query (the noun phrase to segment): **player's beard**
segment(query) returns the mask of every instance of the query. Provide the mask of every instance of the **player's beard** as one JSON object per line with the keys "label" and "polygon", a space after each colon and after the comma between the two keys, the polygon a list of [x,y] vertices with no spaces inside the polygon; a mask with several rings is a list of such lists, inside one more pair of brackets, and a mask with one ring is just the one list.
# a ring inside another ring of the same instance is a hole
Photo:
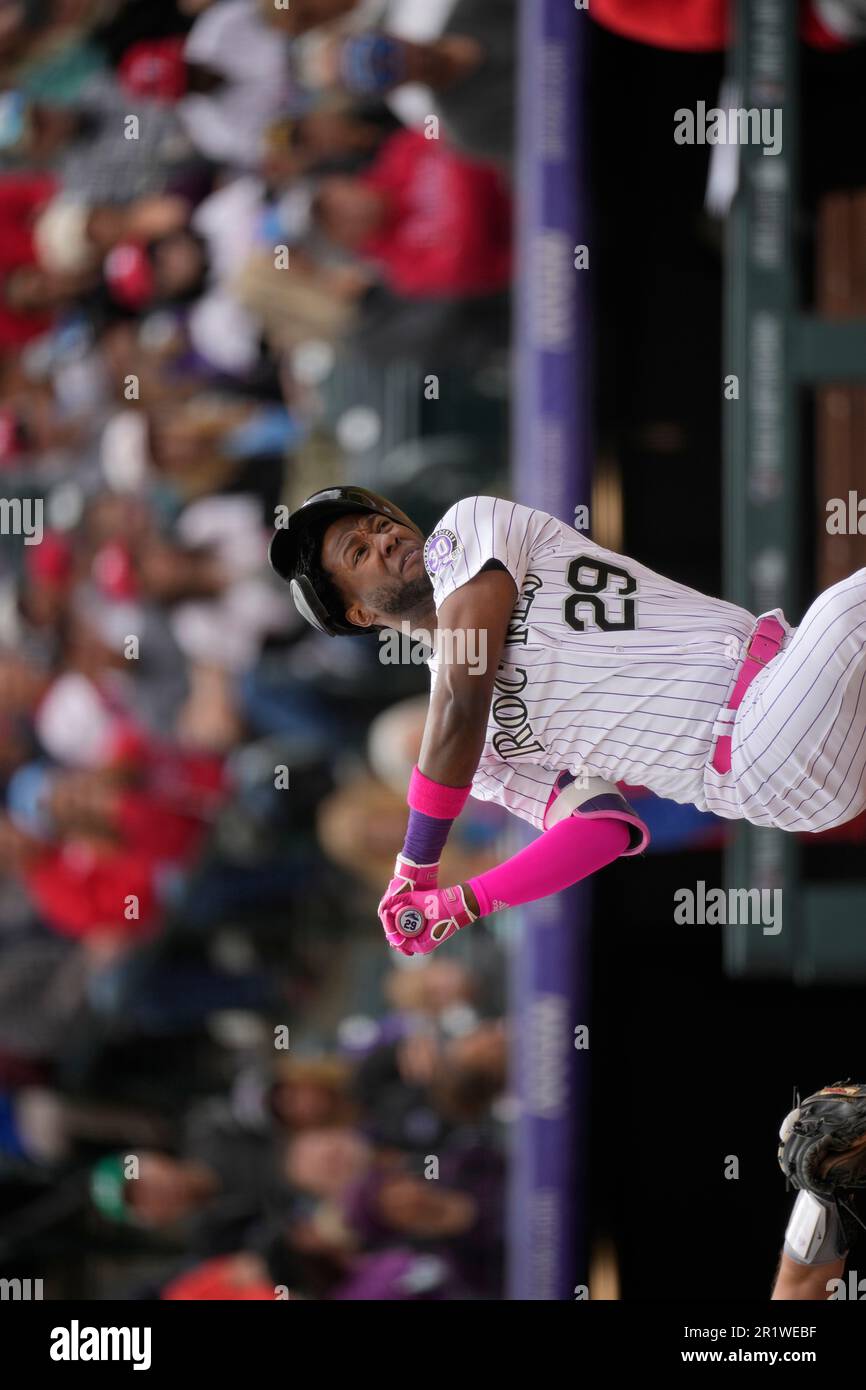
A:
{"label": "player's beard", "polygon": [[432,583],[426,573],[406,581],[395,580],[391,585],[383,585],[369,593],[364,600],[365,605],[389,617],[398,617],[411,622],[413,618],[426,617],[434,611]]}

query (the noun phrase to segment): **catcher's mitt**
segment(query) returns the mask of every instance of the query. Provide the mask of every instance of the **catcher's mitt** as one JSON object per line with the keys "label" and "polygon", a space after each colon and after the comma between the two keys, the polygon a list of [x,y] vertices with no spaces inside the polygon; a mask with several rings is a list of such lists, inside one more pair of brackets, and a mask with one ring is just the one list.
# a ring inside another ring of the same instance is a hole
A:
{"label": "catcher's mitt", "polygon": [[784,1120],[780,1129],[779,1165],[795,1188],[807,1190],[824,1199],[837,1197],[840,1192],[866,1187],[866,1085],[843,1080],[826,1087],[802,1101]]}

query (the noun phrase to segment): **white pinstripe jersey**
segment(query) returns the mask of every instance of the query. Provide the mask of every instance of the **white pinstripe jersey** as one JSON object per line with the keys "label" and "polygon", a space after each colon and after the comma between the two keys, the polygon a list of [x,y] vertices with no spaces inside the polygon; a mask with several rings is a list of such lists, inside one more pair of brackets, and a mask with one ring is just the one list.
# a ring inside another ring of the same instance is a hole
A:
{"label": "white pinstripe jersey", "polygon": [[[476,575],[491,560],[500,562],[514,577],[518,593],[496,679],[483,752],[473,782],[473,797],[496,801],[539,828],[553,782],[562,769],[648,787],[659,795],[707,809],[703,771],[711,755],[720,711],[729,696],[742,648],[756,621],[748,611],[662,577],[636,561],[606,549],[548,513],[498,498],[469,496],[448,509],[426,541],[424,559],[437,610],[450,593]],[[429,659],[432,692],[446,647],[442,643]]]}

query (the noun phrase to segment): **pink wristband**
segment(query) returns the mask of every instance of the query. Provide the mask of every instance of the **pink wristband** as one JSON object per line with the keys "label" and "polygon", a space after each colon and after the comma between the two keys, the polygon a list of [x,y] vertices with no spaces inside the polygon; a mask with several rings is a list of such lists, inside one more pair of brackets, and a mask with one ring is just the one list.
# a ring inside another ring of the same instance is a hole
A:
{"label": "pink wristband", "polygon": [[460,814],[471,792],[471,785],[461,788],[450,787],[427,778],[416,765],[413,770],[408,788],[407,801],[410,807],[427,815],[441,819],[453,820]]}

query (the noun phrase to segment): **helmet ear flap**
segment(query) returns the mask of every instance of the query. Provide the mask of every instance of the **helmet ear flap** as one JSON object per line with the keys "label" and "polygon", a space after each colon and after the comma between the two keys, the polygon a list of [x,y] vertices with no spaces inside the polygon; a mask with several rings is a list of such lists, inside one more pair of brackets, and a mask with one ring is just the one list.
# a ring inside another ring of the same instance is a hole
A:
{"label": "helmet ear flap", "polygon": [[318,598],[312,585],[308,579],[302,577],[290,579],[290,591],[297,611],[315,630],[334,636],[333,622],[325,607]]}
{"label": "helmet ear flap", "polygon": [[351,636],[375,635],[380,629],[374,626],[366,628],[352,623],[334,618],[319,597],[311,581],[303,575],[289,580],[291,594],[297,611],[315,630],[330,636],[346,635]]}

